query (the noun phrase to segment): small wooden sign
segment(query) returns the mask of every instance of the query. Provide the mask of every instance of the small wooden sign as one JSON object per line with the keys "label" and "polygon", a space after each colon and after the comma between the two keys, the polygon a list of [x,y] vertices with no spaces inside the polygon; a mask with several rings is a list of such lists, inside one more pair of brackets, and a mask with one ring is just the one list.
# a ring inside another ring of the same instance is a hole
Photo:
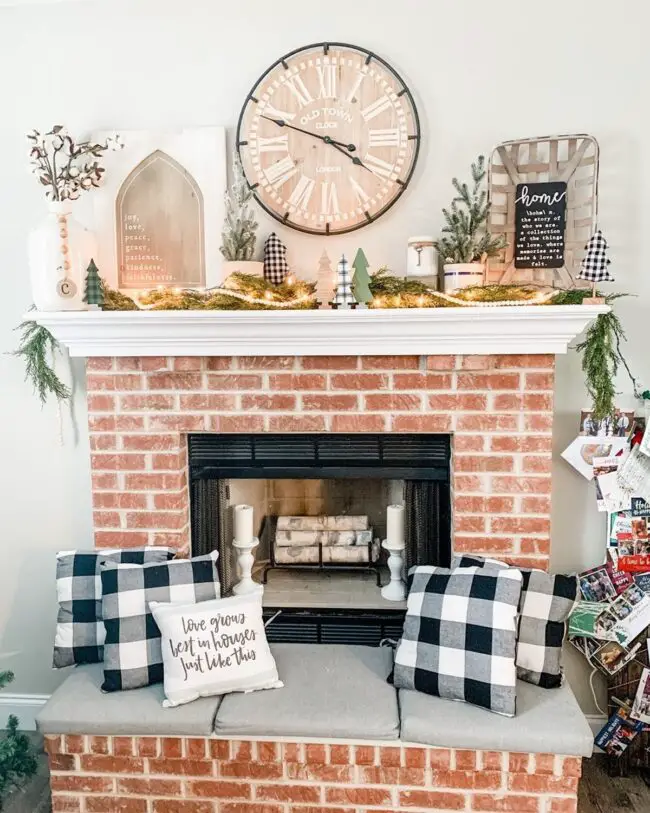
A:
{"label": "small wooden sign", "polygon": [[552,268],[561,268],[564,264],[566,214],[567,202],[567,183],[562,181],[538,183],[520,183],[516,186],[515,207],[515,233],[514,264],[517,269]]}

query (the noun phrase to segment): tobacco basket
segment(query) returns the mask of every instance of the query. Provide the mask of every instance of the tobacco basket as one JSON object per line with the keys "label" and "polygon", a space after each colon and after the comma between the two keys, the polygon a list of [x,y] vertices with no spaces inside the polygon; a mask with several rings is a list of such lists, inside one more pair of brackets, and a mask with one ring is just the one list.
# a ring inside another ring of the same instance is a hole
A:
{"label": "tobacco basket", "polygon": [[[582,134],[529,138],[504,142],[496,147],[490,158],[488,180],[491,205],[489,229],[494,236],[504,236],[508,242],[505,251],[488,261],[487,282],[504,284],[518,282],[526,282],[565,288],[584,287],[585,283],[576,278],[584,252],[585,245],[595,230],[597,221],[599,146],[592,136]],[[564,181],[567,185],[567,197],[564,266],[556,269],[516,269],[514,263],[515,223],[515,191],[518,183]]]}

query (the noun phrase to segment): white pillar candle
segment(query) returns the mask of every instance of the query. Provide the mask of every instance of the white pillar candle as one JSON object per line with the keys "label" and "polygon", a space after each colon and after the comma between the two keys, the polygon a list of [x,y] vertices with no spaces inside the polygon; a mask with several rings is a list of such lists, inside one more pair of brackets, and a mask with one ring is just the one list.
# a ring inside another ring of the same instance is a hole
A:
{"label": "white pillar candle", "polygon": [[399,545],[403,546],[405,541],[404,534],[404,506],[395,504],[387,506],[387,532],[386,537],[388,542],[393,546]]}
{"label": "white pillar candle", "polygon": [[254,531],[253,527],[254,515],[253,507],[245,504],[239,504],[234,507],[234,538],[236,542],[247,544],[254,538]]}

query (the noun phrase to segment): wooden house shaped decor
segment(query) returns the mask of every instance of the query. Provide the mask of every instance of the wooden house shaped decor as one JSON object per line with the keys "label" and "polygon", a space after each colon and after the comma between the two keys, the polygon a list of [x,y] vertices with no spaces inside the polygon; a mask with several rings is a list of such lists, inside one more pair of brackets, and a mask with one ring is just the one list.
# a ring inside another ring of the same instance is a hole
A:
{"label": "wooden house shaped decor", "polygon": [[158,286],[188,288],[212,287],[221,283],[223,258],[219,250],[224,212],[223,195],[226,185],[225,131],[220,126],[161,132],[125,131],[121,133],[125,149],[106,156],[105,182],[92,196],[94,229],[98,242],[97,264],[103,276],[112,287],[128,290],[154,288]]}
{"label": "wooden house shaped decor", "polygon": [[488,261],[487,282],[504,284],[518,282],[526,282],[565,288],[580,287],[584,285],[577,277],[586,244],[596,227],[597,220],[599,147],[596,140],[590,135],[576,134],[522,139],[500,143],[493,152],[489,164],[489,193],[491,204],[489,230],[494,236],[503,235],[509,243],[504,252]]}

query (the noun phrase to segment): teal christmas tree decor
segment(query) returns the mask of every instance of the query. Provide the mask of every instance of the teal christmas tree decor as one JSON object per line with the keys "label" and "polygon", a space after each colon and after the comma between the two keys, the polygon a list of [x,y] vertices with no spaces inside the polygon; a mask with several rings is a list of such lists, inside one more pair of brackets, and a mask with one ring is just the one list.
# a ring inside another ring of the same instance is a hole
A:
{"label": "teal christmas tree decor", "polygon": [[372,294],[370,290],[370,284],[371,278],[368,272],[369,263],[362,248],[359,248],[355,256],[352,266],[354,270],[353,287],[354,296],[361,308],[365,308],[372,300]]}
{"label": "teal christmas tree decor", "polygon": [[105,302],[105,296],[102,281],[99,275],[98,268],[92,258],[87,269],[85,284],[85,293],[83,299],[92,309],[97,309],[102,307]]}

